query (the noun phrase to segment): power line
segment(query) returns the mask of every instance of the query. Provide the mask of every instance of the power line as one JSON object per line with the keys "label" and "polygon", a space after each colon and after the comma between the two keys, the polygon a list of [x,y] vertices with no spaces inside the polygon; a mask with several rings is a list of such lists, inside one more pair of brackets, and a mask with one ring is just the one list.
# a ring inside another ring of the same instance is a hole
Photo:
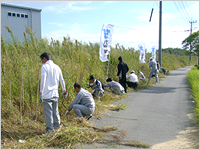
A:
{"label": "power line", "polygon": [[[149,31],[149,29],[144,30],[146,29],[140,29],[129,27],[122,26],[116,25],[113,26],[118,27],[128,29],[140,31],[142,30],[143,31]],[[168,30],[162,32],[187,32],[184,30],[176,31],[170,30],[166,31]],[[156,29],[154,30],[150,30],[153,31],[158,31]]]}
{"label": "power line", "polygon": [[186,4],[191,15],[189,16],[192,16],[193,19],[193,16],[191,12],[187,3],[187,1],[184,1]]}
{"label": "power line", "polygon": [[180,12],[178,7],[175,2],[176,1],[173,1],[175,5],[181,16],[188,25],[188,22],[186,21],[185,20]]}
{"label": "power line", "polygon": [[[163,14],[163,11],[162,13],[172,26],[175,28],[175,25],[172,23],[171,22],[166,16],[167,15]],[[157,6],[159,7],[157,3],[156,1]]]}
{"label": "power line", "polygon": [[189,21],[191,17],[189,16],[187,11],[184,5],[183,1],[181,1],[182,4],[187,15],[189,19]]}
{"label": "power line", "polygon": [[189,20],[186,16],[185,12],[182,7],[179,1],[178,2],[178,3],[183,13],[186,20],[190,21],[190,17]]}

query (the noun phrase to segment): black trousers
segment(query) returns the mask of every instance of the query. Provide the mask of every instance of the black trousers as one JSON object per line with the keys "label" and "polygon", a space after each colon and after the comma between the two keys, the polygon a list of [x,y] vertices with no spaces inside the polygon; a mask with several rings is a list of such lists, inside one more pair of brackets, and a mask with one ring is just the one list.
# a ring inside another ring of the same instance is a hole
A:
{"label": "black trousers", "polygon": [[127,93],[126,80],[127,79],[123,80],[125,79],[121,79],[120,78],[119,83],[124,87],[125,93]]}
{"label": "black trousers", "polygon": [[137,88],[138,84],[139,83],[135,82],[126,81],[126,82],[128,86],[128,87],[136,89],[134,88]]}

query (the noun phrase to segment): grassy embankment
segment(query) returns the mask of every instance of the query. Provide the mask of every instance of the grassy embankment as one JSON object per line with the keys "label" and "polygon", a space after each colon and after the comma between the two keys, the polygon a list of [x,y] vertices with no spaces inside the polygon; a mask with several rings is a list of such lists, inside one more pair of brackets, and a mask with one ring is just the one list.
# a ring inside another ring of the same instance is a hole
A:
{"label": "grassy embankment", "polygon": [[[61,117],[61,123],[63,126],[61,130],[57,131],[54,135],[49,138],[45,138],[41,136],[45,131],[45,127],[43,109],[41,104],[38,100],[39,96],[40,76],[42,63],[39,57],[43,52],[51,53],[53,62],[59,65],[62,71],[63,75],[69,95],[65,101],[65,105],[68,106],[75,96],[75,92],[72,85],[76,82],[80,82],[84,88],[88,81],[88,77],[92,74],[104,84],[107,77],[107,62],[102,63],[99,59],[99,44],[93,43],[88,44],[77,41],[73,42],[69,37],[64,37],[63,42],[56,41],[52,39],[49,45],[47,39],[35,39],[31,30],[27,27],[24,34],[25,42],[21,43],[15,39],[13,34],[9,27],[7,27],[8,32],[10,32],[12,38],[10,44],[1,37],[1,148],[48,148],[52,147],[61,148],[74,148],[75,143],[90,143],[97,142],[104,133],[111,130],[116,130],[116,126],[97,128],[95,128],[94,125],[81,119],[74,119],[75,115],[72,111],[70,116],[64,116],[66,109],[62,106],[61,101],[62,97],[60,97],[59,110]],[[122,50],[116,47],[111,49],[110,67],[108,76],[111,77],[115,80],[117,71],[118,57],[122,56],[124,61],[128,64],[130,70],[141,70],[147,77],[149,73],[148,63],[142,64],[139,63],[139,50]],[[190,63],[187,56],[172,55],[165,53],[162,57],[162,66],[168,70],[172,70],[190,65],[194,65],[197,61],[195,56]],[[95,117],[101,117],[101,113],[107,111],[108,109],[112,109],[111,105],[114,100],[120,100],[123,96],[116,96],[106,90],[105,94],[101,100],[96,100],[96,108],[94,114]],[[145,88],[155,82],[154,78],[151,83],[147,85],[146,81],[140,81],[138,89]],[[151,57],[151,53],[146,53],[146,61]],[[19,139],[27,141],[22,144],[18,142]],[[145,147],[145,143],[139,143],[140,147]],[[61,95],[62,91],[61,86],[59,86],[59,92]],[[163,75],[159,75],[160,77],[164,77]],[[139,144],[137,141],[135,145]]]}
{"label": "grassy embankment", "polygon": [[191,88],[191,94],[194,100],[194,108],[193,106],[194,119],[197,125],[199,125],[199,70],[198,66],[196,66],[192,68],[189,72],[187,76],[188,76],[188,80],[190,84]]}

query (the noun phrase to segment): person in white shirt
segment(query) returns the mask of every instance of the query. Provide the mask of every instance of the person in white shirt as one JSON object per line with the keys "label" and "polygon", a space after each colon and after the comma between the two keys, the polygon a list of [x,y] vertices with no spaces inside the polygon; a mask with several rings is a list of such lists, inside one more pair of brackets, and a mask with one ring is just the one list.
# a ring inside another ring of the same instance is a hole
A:
{"label": "person in white shirt", "polygon": [[115,81],[112,80],[112,78],[109,78],[105,81],[108,83],[104,84],[103,83],[103,87],[109,87],[112,92],[112,93],[120,95],[123,95],[125,91],[123,86],[119,83]]}
{"label": "person in white shirt", "polygon": [[44,110],[44,116],[46,125],[46,129],[47,133],[45,134],[43,134],[43,136],[47,136],[49,133],[54,132],[54,129],[56,129],[60,128],[60,117],[58,109],[58,103],[59,95],[58,90],[59,82],[60,80],[63,92],[63,96],[65,99],[67,95],[68,94],[64,92],[66,91],[65,84],[61,70],[59,66],[53,63],[53,62],[49,53],[43,52],[40,57],[43,64],[41,70],[41,74],[40,93],[40,97],[39,99],[43,106]]}
{"label": "person in white shirt", "polygon": [[75,98],[71,103],[68,108],[68,109],[65,114],[66,115],[68,115],[73,108],[74,110],[74,114],[75,112],[76,117],[86,117],[87,121],[88,120],[92,117],[92,113],[94,112],[95,108],[95,102],[91,93],[88,91],[82,88],[81,84],[79,83],[75,83],[74,86],[74,88],[77,93]]}
{"label": "person in white shirt", "polygon": [[130,81],[126,81],[128,86],[129,87],[134,89],[137,88],[138,84],[138,76],[136,75],[134,70],[132,70],[130,74],[126,76],[126,79],[129,79],[130,77]]}

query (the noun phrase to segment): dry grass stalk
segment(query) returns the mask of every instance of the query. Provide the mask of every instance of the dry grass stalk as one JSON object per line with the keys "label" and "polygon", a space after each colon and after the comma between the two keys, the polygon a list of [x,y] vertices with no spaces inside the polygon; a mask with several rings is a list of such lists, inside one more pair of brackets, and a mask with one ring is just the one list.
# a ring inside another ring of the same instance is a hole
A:
{"label": "dry grass stalk", "polygon": [[24,96],[23,92],[24,94],[23,80],[23,71],[22,74],[22,81],[21,86],[20,99],[20,107],[21,121],[21,125],[22,123],[22,117],[23,113],[22,115],[23,108],[22,108],[24,104]]}
{"label": "dry grass stalk", "polygon": [[10,84],[9,89],[10,89],[9,92],[9,98],[10,104],[9,102],[10,106],[10,107],[12,110],[11,106],[12,107],[11,94],[11,81],[8,83],[10,83],[9,86]]}

